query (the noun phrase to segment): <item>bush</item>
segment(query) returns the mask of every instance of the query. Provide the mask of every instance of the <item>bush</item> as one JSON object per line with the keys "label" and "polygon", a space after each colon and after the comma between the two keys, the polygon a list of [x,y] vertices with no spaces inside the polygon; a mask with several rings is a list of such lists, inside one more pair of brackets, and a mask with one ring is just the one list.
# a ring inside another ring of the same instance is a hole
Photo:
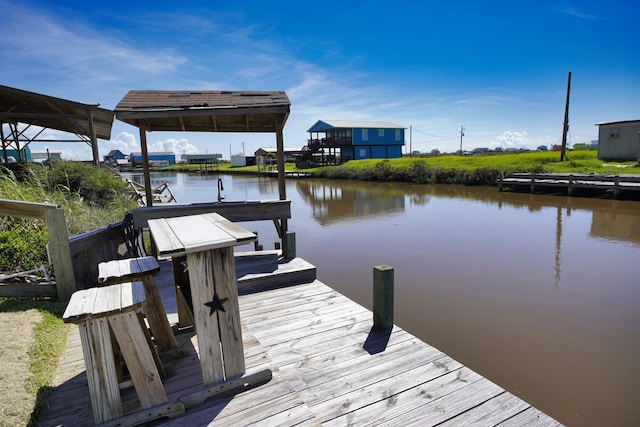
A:
{"label": "bush", "polygon": [[[128,189],[122,181],[94,167],[80,163],[59,161],[55,165],[55,169],[50,171],[40,164],[26,163],[10,169],[0,166],[0,198],[58,205],[64,209],[69,236],[87,231],[122,220],[125,213],[138,205],[128,197]],[[47,262],[46,246],[48,234],[44,221],[16,216],[0,216],[0,271],[20,271],[34,269]]]}
{"label": "bush", "polygon": [[91,206],[108,207],[111,203],[119,201],[129,190],[122,180],[115,178],[105,170],[99,169],[91,165],[79,162],[58,161],[54,163],[52,168],[48,174],[48,186],[51,190],[77,194]]}
{"label": "bush", "polygon": [[47,260],[46,247],[48,239],[48,235],[42,221],[32,221],[20,218],[9,218],[2,221],[3,230],[0,234],[0,270],[5,271],[21,271],[34,269],[39,267]]}

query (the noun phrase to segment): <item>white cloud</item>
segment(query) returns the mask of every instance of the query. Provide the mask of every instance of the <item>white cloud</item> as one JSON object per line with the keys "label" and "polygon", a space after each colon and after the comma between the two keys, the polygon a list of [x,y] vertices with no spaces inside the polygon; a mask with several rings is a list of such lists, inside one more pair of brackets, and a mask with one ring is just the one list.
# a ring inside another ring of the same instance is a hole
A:
{"label": "white cloud", "polygon": [[112,150],[119,150],[122,154],[128,155],[132,152],[140,152],[141,150],[140,145],[133,134],[128,132],[121,132],[114,138],[108,141],[99,141],[99,154],[101,158]]}
{"label": "white cloud", "polygon": [[576,17],[583,19],[592,20],[596,20],[599,18],[598,17],[584,13],[578,11],[576,8],[572,7],[567,7],[565,8],[554,8],[556,11]]}
{"label": "white cloud", "polygon": [[91,148],[85,144],[77,144],[76,146],[65,148],[60,149],[56,147],[51,147],[52,151],[60,151],[62,159],[66,160],[83,161],[91,160],[93,157]]}
{"label": "white cloud", "polygon": [[509,131],[505,131],[502,135],[496,136],[493,141],[493,143],[500,147],[507,148],[524,148],[527,144],[529,142],[529,138],[527,132]]}
{"label": "white cloud", "polygon": [[188,138],[169,138],[169,139],[153,142],[155,143],[148,144],[148,148],[149,152],[173,152],[178,157],[184,154],[194,154],[199,152],[198,148],[189,142]]}
{"label": "white cloud", "polygon": [[535,149],[541,145],[545,145],[549,148],[556,143],[556,139],[549,136],[531,136],[527,131],[506,131],[501,135],[497,136],[489,143],[491,147],[514,148],[522,148]]}
{"label": "white cloud", "polygon": [[[127,132],[122,132],[109,141],[100,143],[99,149],[101,157],[113,150],[118,150],[124,154],[128,155],[133,152],[141,152],[141,146],[134,134]],[[148,142],[148,152],[172,152],[179,156],[183,154],[194,154],[199,152],[199,149],[186,138],[170,138],[153,142]]]}

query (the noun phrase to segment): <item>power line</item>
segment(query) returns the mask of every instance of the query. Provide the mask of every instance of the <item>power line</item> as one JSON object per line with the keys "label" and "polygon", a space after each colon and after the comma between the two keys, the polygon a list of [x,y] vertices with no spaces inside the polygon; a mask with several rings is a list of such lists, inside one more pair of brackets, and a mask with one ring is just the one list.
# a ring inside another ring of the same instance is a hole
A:
{"label": "power line", "polygon": [[457,134],[452,136],[446,136],[436,135],[430,134],[426,132],[416,128],[415,129],[415,125],[412,129],[419,132],[427,136],[435,138],[446,139],[453,138],[457,138],[458,135]]}

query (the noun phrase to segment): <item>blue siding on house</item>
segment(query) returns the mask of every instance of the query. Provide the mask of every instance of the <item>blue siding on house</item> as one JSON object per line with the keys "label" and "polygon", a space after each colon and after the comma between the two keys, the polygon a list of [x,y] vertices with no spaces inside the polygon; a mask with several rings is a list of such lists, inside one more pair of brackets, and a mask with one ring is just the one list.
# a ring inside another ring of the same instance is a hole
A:
{"label": "blue siding on house", "polygon": [[[175,154],[171,153],[149,153],[148,155],[150,163],[167,161],[170,166],[176,163],[175,158]],[[129,157],[129,161],[135,166],[142,165],[142,153],[132,153]]]}
{"label": "blue siding on house", "polygon": [[356,160],[376,158],[398,158],[402,156],[402,147],[398,145],[357,145],[359,146],[354,146],[352,150],[347,151],[343,148],[343,156],[344,160]]}
{"label": "blue siding on house", "polygon": [[[27,146],[20,149],[20,156],[19,158],[18,151],[19,150],[13,149],[8,149],[6,150],[8,158],[10,156],[14,158],[16,161],[19,159],[23,161],[32,161],[32,157],[30,148]],[[0,156],[4,156],[1,150],[0,151]]]}
{"label": "blue siding on house", "polygon": [[348,121],[333,120],[329,121],[319,120],[307,131],[314,134],[323,133],[325,137],[311,135],[309,147],[315,144],[315,149],[322,147],[330,149],[340,150],[340,156],[343,161],[376,158],[398,158],[402,156],[402,147],[405,143],[404,132],[405,128],[390,122]]}
{"label": "blue siding on house", "polygon": [[[396,134],[395,129],[366,128],[367,139],[365,141],[363,134],[366,129],[353,129],[353,145],[404,145],[404,132],[400,132],[400,140],[395,139]],[[384,131],[381,137],[380,135],[380,130]]]}

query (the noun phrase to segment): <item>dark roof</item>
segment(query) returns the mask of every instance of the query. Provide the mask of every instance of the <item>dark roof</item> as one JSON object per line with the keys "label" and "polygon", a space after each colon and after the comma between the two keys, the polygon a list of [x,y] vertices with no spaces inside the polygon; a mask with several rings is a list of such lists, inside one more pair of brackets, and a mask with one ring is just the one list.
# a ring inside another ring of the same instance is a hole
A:
{"label": "dark roof", "polygon": [[13,121],[86,136],[92,138],[90,117],[93,117],[93,124],[97,138],[106,139],[110,138],[114,114],[113,111],[99,108],[97,104],[84,104],[0,85],[0,122],[8,122]]}
{"label": "dark roof", "polygon": [[620,121],[604,123],[599,123],[595,124],[596,126],[613,125],[618,125],[631,124],[640,122],[640,120],[623,120],[625,121]]}
{"label": "dark roof", "polygon": [[275,132],[279,126],[283,128],[290,110],[290,102],[285,92],[279,91],[212,91],[132,90],[119,102],[115,109],[117,119],[149,131],[191,131],[214,132]]}
{"label": "dark roof", "polygon": [[318,120],[312,127],[307,130],[307,132],[321,132],[333,129],[406,129],[405,127],[391,122],[381,121],[356,121],[334,120]]}

